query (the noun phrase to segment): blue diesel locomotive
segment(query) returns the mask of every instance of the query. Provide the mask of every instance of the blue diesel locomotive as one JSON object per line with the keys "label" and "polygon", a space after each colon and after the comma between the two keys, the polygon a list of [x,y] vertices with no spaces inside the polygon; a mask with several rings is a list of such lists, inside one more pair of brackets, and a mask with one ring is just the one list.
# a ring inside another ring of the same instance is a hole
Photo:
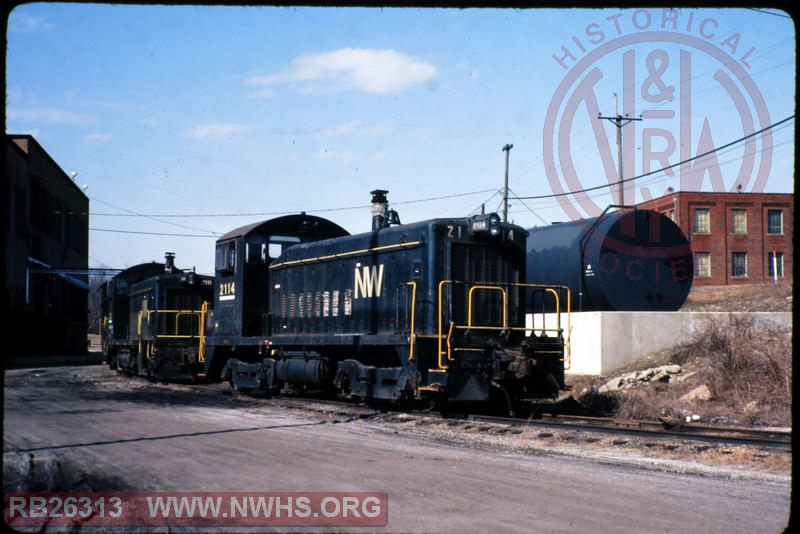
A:
{"label": "blue diesel locomotive", "polygon": [[166,253],[165,263],[143,263],[123,270],[101,286],[101,339],[104,358],[111,368],[129,374],[161,380],[195,380],[202,377],[204,366],[204,332],[206,307],[213,297],[214,277],[178,269],[174,263],[174,254]]}
{"label": "blue diesel locomotive", "polygon": [[[357,398],[393,400],[431,399],[445,403],[484,403],[494,396],[510,406],[515,398],[553,398],[564,386],[564,370],[568,347],[568,319],[562,324],[562,312],[569,309],[570,295],[567,287],[526,284],[526,229],[502,222],[496,214],[401,224],[396,212],[389,210],[385,190],[372,191],[372,231],[352,236],[331,221],[304,214],[283,217],[233,230],[217,241],[214,303],[207,320],[205,370],[210,379],[226,379],[242,390],[268,393],[319,390]],[[534,318],[534,324],[525,324],[526,302],[532,295],[552,301],[556,321]]]}

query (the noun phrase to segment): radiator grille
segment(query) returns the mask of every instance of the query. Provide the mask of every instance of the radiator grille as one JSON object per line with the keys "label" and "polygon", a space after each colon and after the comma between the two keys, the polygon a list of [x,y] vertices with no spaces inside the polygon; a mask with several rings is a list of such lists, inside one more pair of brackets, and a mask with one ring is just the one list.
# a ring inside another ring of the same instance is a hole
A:
{"label": "radiator grille", "polygon": [[[509,285],[518,283],[521,264],[519,255],[509,248],[493,247],[454,243],[451,250],[451,266],[452,280],[458,282],[463,281],[467,284],[455,284],[451,293],[453,319],[456,323],[467,324],[468,316],[469,291],[472,286],[479,285],[501,287],[506,291],[509,324],[517,324],[517,289]],[[503,292],[491,289],[478,289],[473,292],[472,305],[472,324],[480,326],[502,326],[503,316]]]}

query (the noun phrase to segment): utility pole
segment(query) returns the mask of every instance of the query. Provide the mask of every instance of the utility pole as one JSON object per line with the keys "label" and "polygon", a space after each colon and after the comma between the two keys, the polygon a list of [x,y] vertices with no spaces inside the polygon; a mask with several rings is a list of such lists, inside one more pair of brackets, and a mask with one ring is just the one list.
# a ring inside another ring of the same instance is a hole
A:
{"label": "utility pole", "polygon": [[622,127],[632,121],[640,121],[642,120],[641,116],[637,118],[623,117],[618,113],[617,98],[617,93],[614,93],[615,103],[615,115],[612,117],[603,116],[599,113],[597,118],[608,120],[617,126],[617,134],[616,139],[618,150],[618,183],[619,197],[618,201],[619,205],[624,206],[623,171],[622,146]]}
{"label": "utility pole", "polygon": [[503,209],[503,222],[508,222],[507,218],[508,212],[508,179],[509,157],[510,150],[513,148],[513,144],[507,144],[501,149],[506,153],[505,158],[505,179],[504,186]]}

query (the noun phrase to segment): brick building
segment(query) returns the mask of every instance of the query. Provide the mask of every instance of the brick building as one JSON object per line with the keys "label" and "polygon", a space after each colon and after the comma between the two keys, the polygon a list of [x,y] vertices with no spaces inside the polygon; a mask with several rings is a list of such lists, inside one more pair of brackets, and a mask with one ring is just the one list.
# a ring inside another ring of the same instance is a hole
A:
{"label": "brick building", "polygon": [[792,278],[793,260],[793,217],[794,201],[793,194],[765,193],[730,193],[674,192],[638,205],[637,207],[656,210],[668,216],[675,221],[689,239],[694,258],[694,285],[734,285],[760,283]]}
{"label": "brick building", "polygon": [[35,354],[66,355],[86,352],[88,289],[87,283],[89,199],[67,174],[60,168],[32,136],[6,134],[6,171],[4,181],[4,195],[3,246],[5,255],[3,267],[5,282],[3,298],[6,309],[4,327],[8,328],[4,354],[9,356]]}

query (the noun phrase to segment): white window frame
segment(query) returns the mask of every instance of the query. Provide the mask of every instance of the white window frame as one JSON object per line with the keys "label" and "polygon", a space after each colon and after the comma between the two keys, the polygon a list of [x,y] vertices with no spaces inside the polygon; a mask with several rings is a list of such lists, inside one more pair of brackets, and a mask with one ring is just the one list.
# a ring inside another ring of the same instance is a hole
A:
{"label": "white window frame", "polygon": [[[767,214],[767,235],[783,235],[783,224],[784,220],[783,215],[783,209],[768,209]],[[777,214],[780,219],[780,229],[776,232],[771,230],[771,225],[770,216],[773,214]]]}
{"label": "white window frame", "polygon": [[[708,208],[694,208],[693,227],[693,234],[711,234],[711,218],[710,220],[711,210]],[[698,217],[704,215],[701,219]]]}
{"label": "white window frame", "polygon": [[[696,252],[694,261],[695,265],[695,272],[694,274],[695,278],[709,278],[712,276],[711,263],[711,252]],[[701,261],[702,257],[705,261]]]}
{"label": "white window frame", "polygon": [[[735,235],[747,235],[747,209],[735,208],[731,210],[731,233]],[[741,216],[741,220],[737,221],[737,216]]]}
{"label": "white window frame", "polygon": [[[731,257],[731,276],[734,278],[748,278],[748,256],[746,252],[732,252]],[[744,273],[736,274],[737,269],[736,262],[736,258],[741,258],[743,261],[743,265]]]}

